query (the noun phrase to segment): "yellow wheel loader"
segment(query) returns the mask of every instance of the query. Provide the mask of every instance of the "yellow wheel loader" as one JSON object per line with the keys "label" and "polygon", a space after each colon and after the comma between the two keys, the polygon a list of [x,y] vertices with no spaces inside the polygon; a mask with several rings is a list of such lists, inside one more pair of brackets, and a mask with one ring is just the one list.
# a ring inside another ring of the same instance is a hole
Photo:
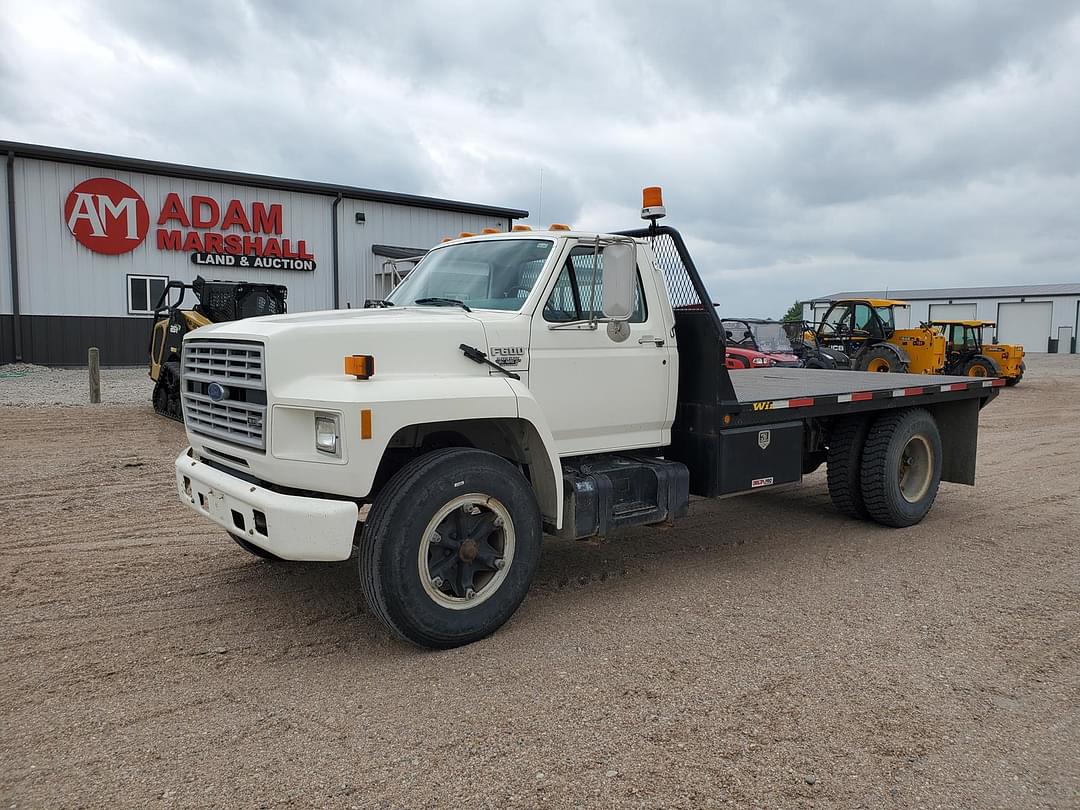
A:
{"label": "yellow wheel loader", "polygon": [[1026,369],[1023,346],[1014,344],[998,344],[994,334],[989,344],[983,341],[984,329],[996,329],[996,322],[977,320],[944,320],[930,323],[946,337],[946,351],[947,357],[945,373],[977,377],[1004,377],[1008,386],[1014,386],[1020,382]]}
{"label": "yellow wheel loader", "polygon": [[[152,396],[153,407],[157,413],[178,421],[183,419],[181,396],[181,352],[183,338],[187,333],[207,324],[286,312],[287,289],[284,285],[246,282],[208,281],[199,276],[190,284],[171,280],[156,303],[149,347],[149,376],[155,383]],[[192,309],[181,309],[187,290],[192,290],[197,302]],[[179,291],[175,299],[170,301],[172,291]]]}
{"label": "yellow wheel loader", "polygon": [[928,324],[923,324],[916,328],[897,329],[895,325],[895,309],[908,307],[905,301],[866,298],[829,300],[826,313],[809,338],[816,346],[830,348],[836,353],[842,353],[847,361],[846,366],[841,360],[836,366],[860,371],[933,374],[942,374],[946,362],[944,336]]}

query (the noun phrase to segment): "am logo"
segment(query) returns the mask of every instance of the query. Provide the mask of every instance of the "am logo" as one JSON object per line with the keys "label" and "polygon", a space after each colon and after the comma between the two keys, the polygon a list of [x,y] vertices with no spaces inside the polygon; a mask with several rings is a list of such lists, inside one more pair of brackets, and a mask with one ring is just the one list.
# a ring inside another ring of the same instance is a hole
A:
{"label": "am logo", "polygon": [[68,228],[78,242],[96,253],[119,255],[133,250],[144,240],[149,228],[150,218],[145,201],[131,186],[112,178],[92,178],[83,181],[74,187],[65,200],[63,211]]}

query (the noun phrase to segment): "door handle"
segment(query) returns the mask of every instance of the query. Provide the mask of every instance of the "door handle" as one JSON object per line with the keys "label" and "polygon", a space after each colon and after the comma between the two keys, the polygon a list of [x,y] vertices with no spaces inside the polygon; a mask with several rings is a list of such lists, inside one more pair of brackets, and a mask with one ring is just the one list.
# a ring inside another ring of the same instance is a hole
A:
{"label": "door handle", "polygon": [[646,335],[639,338],[639,344],[653,343],[657,347],[662,347],[666,344],[664,338],[658,338],[650,335]]}

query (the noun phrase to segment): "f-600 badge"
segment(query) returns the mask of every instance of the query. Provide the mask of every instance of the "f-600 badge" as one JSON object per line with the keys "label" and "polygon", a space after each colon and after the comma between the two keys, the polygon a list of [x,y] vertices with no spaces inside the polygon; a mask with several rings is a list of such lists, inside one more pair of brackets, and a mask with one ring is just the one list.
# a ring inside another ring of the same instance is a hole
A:
{"label": "f-600 badge", "polygon": [[501,366],[515,366],[521,363],[525,351],[524,347],[492,347],[490,353],[494,358],[494,362]]}

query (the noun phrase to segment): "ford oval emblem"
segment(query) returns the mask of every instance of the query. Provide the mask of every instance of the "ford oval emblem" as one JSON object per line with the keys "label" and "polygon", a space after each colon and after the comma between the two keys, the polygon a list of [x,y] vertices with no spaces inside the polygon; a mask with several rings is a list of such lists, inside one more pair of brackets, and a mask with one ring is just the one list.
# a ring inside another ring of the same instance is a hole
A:
{"label": "ford oval emblem", "polygon": [[208,397],[214,402],[219,402],[226,398],[227,393],[227,389],[219,383],[214,382],[209,384],[206,389]]}

